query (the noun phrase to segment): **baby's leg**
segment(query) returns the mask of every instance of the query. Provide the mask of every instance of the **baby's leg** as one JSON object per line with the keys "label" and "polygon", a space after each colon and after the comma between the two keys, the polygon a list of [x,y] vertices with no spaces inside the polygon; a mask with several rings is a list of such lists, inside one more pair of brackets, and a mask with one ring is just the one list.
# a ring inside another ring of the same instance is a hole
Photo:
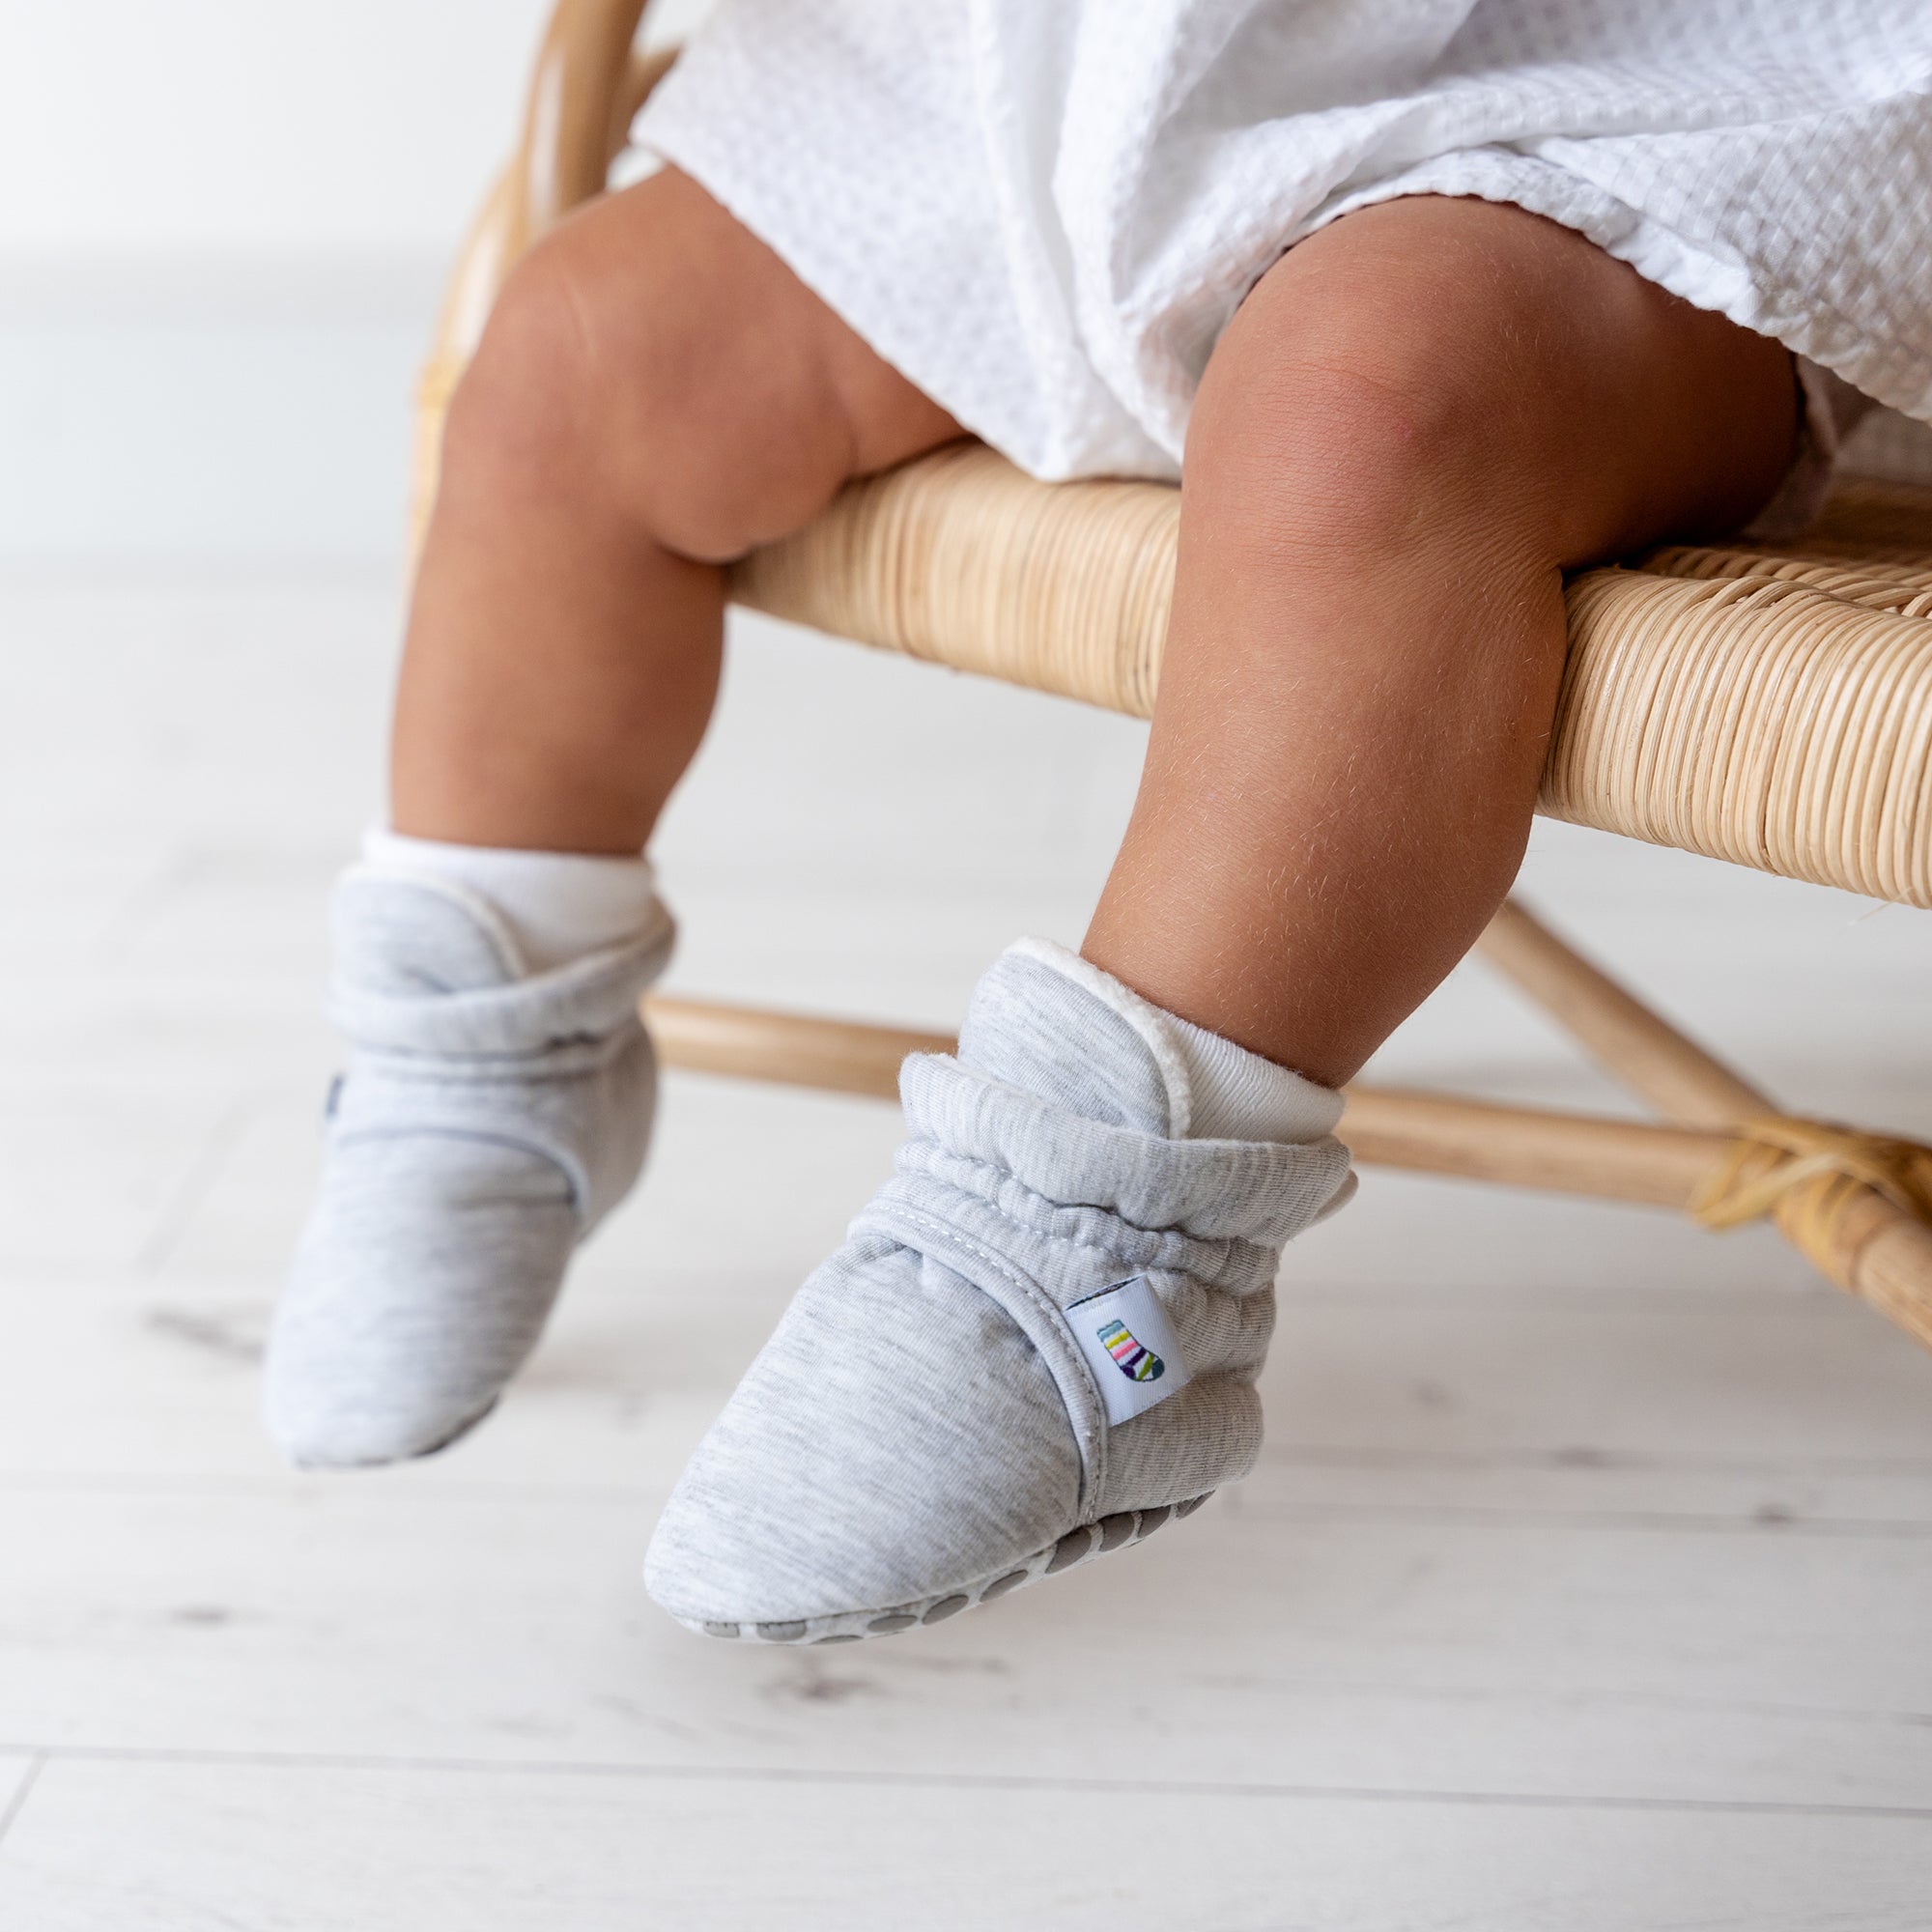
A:
{"label": "baby's leg", "polygon": [[807,524],[848,478],[887,467],[959,434],[953,421],[866,346],[763,245],[688,178],[669,170],[589,208],[542,243],[510,278],[449,414],[440,489],[418,572],[396,713],[392,767],[393,823],[404,835],[485,846],[636,856],[700,739],[717,692],[725,562]]}
{"label": "baby's leg", "polygon": [[668,955],[671,931],[640,849],[705,727],[719,677],[724,561],[811,518],[844,480],[957,434],[951,420],[874,355],[754,240],[686,178],[668,172],[574,218],[514,272],[455,402],[411,622],[394,735],[393,819],[336,892],[333,1010],[355,1048],[331,1107],[325,1174],[270,1341],[269,1425],[293,1459],[309,1463],[377,1463],[440,1448],[480,1418],[535,1342],[575,1245],[630,1186],[645,1154],[655,1073],[636,999]]}
{"label": "baby's leg", "polygon": [[1739,523],[1771,495],[1793,447],[1796,388],[1784,351],[1667,298],[1573,235],[1508,207],[1430,199],[1354,214],[1293,250],[1249,298],[1213,357],[1187,448],[1177,598],[1145,781],[1127,838],[1080,957],[1022,941],[981,979],[953,1060],[910,1060],[902,1080],[909,1132],[895,1177],[810,1282],[695,1457],[657,1529],[645,1579],[673,1615],[719,1635],[773,1641],[834,1640],[927,1623],[1139,1539],[1253,1463],[1274,1273],[1283,1242],[1338,1197],[1348,1162],[1333,1137],[1343,1082],[1464,951],[1505,893],[1521,854],[1563,661],[1560,569],[1675,531]]}
{"label": "baby's leg", "polygon": [[1571,232],[1508,205],[1419,197],[1350,215],[1291,251],[1256,288],[1216,348],[1189,429],[1176,599],[1147,766],[1131,824],[1083,951],[1155,1003],[1331,1086],[1346,1081],[1466,951],[1509,889],[1526,839],[1565,652],[1561,571],[1674,534],[1739,526],[1771,496],[1792,455],[1797,393],[1788,354],[1777,344],[1673,298]]}

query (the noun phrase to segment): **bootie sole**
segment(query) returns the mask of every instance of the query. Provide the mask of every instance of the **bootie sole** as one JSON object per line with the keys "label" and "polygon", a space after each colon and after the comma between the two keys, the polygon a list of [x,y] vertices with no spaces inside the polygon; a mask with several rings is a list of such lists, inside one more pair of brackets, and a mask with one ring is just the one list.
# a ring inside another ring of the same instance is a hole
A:
{"label": "bootie sole", "polygon": [[939,1622],[1009,1594],[1044,1577],[1061,1575],[1096,1557],[1136,1546],[1170,1520],[1188,1517],[1210,1497],[1211,1491],[1176,1504],[1118,1513],[1073,1529],[1026,1559],[970,1586],[897,1605],[793,1621],[735,1622],[675,1619],[692,1631],[717,1638],[782,1645],[846,1642],[892,1634]]}

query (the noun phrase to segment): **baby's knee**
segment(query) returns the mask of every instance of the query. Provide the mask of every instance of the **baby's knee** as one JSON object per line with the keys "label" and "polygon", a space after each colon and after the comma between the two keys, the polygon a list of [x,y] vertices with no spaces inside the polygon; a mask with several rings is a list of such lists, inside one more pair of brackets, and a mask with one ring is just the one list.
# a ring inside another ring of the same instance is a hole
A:
{"label": "baby's knee", "polygon": [[1571,230],[1511,206],[1424,195],[1352,213],[1292,249],[1258,284],[1228,327],[1207,370],[1186,452],[1198,491],[1214,493],[1218,513],[1265,541],[1298,541],[1306,557],[1364,561],[1429,543],[1485,565],[1511,554],[1540,568],[1598,561],[1674,531],[1733,526],[1766,498],[1789,458],[1793,396],[1788,355],[1776,344],[1675,299]]}
{"label": "baby's knee", "polygon": [[1238,545],[1301,573],[1359,573],[1430,548],[1534,541],[1534,491],[1510,447],[1511,397],[1491,367],[1423,327],[1394,331],[1364,306],[1336,301],[1304,311],[1267,299],[1265,287],[1236,317],[1209,362],[1190,426],[1184,463],[1188,491],[1226,545]]}
{"label": "baby's knee", "polygon": [[674,191],[602,202],[545,240],[514,269],[497,301],[472,364],[457,390],[445,431],[444,486],[627,520],[668,549],[702,560],[724,561],[809,517],[844,478],[847,438],[836,399],[806,354],[773,352],[768,342],[772,292],[758,287],[754,244],[709,200],[694,210],[689,183]]}

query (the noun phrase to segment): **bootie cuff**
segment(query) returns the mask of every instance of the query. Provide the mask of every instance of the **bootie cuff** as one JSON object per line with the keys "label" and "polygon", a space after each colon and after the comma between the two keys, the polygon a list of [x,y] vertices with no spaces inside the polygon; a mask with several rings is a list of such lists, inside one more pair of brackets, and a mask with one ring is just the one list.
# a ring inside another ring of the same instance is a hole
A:
{"label": "bootie cuff", "polygon": [[[649,927],[637,938],[543,974],[468,991],[426,990],[421,994],[373,990],[337,978],[328,994],[327,1016],[358,1048],[382,1054],[447,1056],[483,1061],[595,1044],[625,1028],[643,990],[661,975],[673,950],[676,925],[661,903]],[[438,1069],[446,1077],[455,1070],[446,1065]]]}
{"label": "bootie cuff", "polygon": [[916,1172],[950,1154],[947,1179],[968,1184],[975,1164],[991,1172],[974,1191],[995,1200],[1003,1177],[1050,1203],[1098,1208],[1136,1230],[1174,1233],[1201,1242],[1243,1242],[1276,1251],[1319,1216],[1350,1173],[1349,1151],[1331,1135],[1306,1144],[1174,1140],[1087,1119],[1018,1089],[975,1072],[949,1056],[910,1056],[901,1069],[900,1090],[910,1139],[900,1157],[901,1172]]}

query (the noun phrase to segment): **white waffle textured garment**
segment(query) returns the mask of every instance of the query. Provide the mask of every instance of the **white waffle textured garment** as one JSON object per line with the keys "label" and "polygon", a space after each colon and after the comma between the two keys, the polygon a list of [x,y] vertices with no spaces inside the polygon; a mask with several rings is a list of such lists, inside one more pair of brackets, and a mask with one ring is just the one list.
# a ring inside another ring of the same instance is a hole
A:
{"label": "white waffle textured garment", "polygon": [[1512,202],[1571,226],[1678,296],[1776,339],[1882,402],[1932,421],[1932,0],[724,0],[639,121],[638,139],[697,178],[897,368],[985,440],[1037,475],[1177,474],[1190,404],[1212,345],[1245,293],[1286,247],[1343,213],[1396,196],[1436,192]]}

